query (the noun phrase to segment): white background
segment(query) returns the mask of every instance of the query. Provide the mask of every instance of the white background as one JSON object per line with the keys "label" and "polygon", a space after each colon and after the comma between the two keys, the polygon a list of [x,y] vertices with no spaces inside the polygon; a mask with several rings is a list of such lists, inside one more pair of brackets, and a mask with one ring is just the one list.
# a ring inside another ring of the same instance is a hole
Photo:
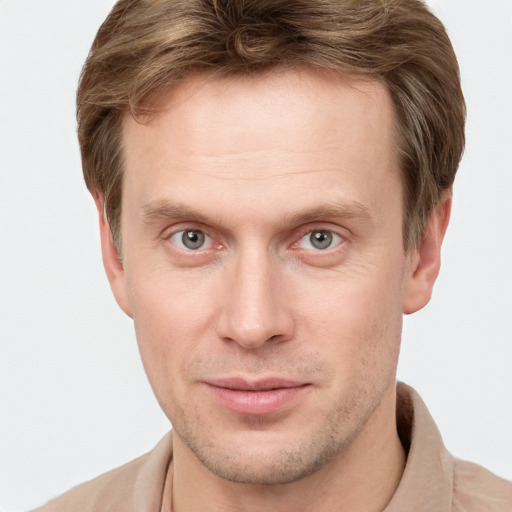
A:
{"label": "white background", "polygon": [[[98,26],[114,3],[110,0],[0,0],[0,123],[0,255],[0,335],[1,381],[0,508],[8,512],[34,507],[75,484],[122,463],[150,449],[169,427],[144,377],[130,321],[116,308],[103,272],[93,203],[83,185],[75,132],[74,97],[78,75]],[[406,321],[399,377],[418,389],[435,417],[449,449],[458,456],[481,463],[501,475],[512,479],[512,252],[511,227],[512,65],[512,1],[506,0],[439,0],[430,2],[447,27],[459,57],[468,107],[467,150],[456,181],[453,217],[443,252],[443,268],[430,306]]]}

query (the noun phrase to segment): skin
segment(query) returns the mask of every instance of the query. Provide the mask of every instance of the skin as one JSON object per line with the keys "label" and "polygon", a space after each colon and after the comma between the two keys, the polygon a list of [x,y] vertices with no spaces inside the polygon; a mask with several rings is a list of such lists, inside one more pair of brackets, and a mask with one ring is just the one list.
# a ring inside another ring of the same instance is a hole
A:
{"label": "skin", "polygon": [[[439,268],[439,253],[450,212],[450,194],[445,195],[426,226],[424,241],[415,249],[404,251],[402,240],[402,193],[393,126],[393,106],[382,83],[336,79],[316,71],[286,70],[250,78],[230,78],[207,81],[196,75],[162,98],[161,113],[140,124],[126,113],[123,126],[125,168],[122,203],[120,256],[113,244],[101,197],[97,196],[105,268],[118,304],[134,321],[141,354],[153,391],[173,425],[173,510],[294,510],[383,510],[397,487],[406,460],[395,425],[395,378],[404,313],[416,312],[428,302]],[[210,383],[216,379],[240,378],[252,382],[275,377],[301,384],[292,398],[270,413],[256,414],[235,412],[219,401]],[[195,237],[204,235],[204,245],[192,250],[183,245],[184,231]],[[332,244],[320,249],[312,244],[311,233],[332,238]]]}

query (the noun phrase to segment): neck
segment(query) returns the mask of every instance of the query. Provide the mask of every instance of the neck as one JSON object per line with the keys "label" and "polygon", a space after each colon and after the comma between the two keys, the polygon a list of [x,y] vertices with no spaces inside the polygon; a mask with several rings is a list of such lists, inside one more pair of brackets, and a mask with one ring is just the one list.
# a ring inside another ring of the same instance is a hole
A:
{"label": "neck", "polygon": [[[229,482],[218,477],[201,464],[175,434],[173,441],[173,472],[169,473],[173,481],[172,512],[187,512],[199,510],[207,512],[228,511],[258,512],[262,511],[325,512],[335,510],[382,512],[396,490],[404,469],[406,456],[397,434],[395,417],[396,395],[394,384],[384,396],[380,404],[366,425],[346,449],[320,470],[296,482],[279,485],[254,485]],[[170,503],[165,505],[161,510],[171,510]]]}

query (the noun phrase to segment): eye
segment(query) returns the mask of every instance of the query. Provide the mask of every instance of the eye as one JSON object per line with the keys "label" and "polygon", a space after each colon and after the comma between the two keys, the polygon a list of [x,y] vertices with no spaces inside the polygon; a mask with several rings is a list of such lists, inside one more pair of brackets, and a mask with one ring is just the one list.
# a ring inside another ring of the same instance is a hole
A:
{"label": "eye", "polygon": [[198,230],[182,230],[173,234],[169,239],[173,244],[182,249],[190,251],[195,251],[201,249],[209,249],[212,245],[212,239],[202,231]]}
{"label": "eye", "polygon": [[308,233],[300,239],[298,244],[300,248],[310,250],[325,250],[333,247],[339,244],[343,241],[342,237],[331,231],[327,230],[316,230]]}

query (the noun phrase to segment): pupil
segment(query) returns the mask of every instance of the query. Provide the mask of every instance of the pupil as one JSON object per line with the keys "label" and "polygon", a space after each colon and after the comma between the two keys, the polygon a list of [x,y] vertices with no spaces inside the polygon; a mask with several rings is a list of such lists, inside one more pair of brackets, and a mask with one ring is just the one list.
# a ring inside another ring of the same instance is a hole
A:
{"label": "pupil", "polygon": [[327,248],[331,245],[332,241],[332,234],[327,231],[316,231],[311,234],[310,237],[311,244],[318,249],[323,249]]}
{"label": "pupil", "polygon": [[182,239],[184,246],[190,249],[196,249],[201,247],[204,244],[205,234],[199,231],[185,231],[183,234]]}

